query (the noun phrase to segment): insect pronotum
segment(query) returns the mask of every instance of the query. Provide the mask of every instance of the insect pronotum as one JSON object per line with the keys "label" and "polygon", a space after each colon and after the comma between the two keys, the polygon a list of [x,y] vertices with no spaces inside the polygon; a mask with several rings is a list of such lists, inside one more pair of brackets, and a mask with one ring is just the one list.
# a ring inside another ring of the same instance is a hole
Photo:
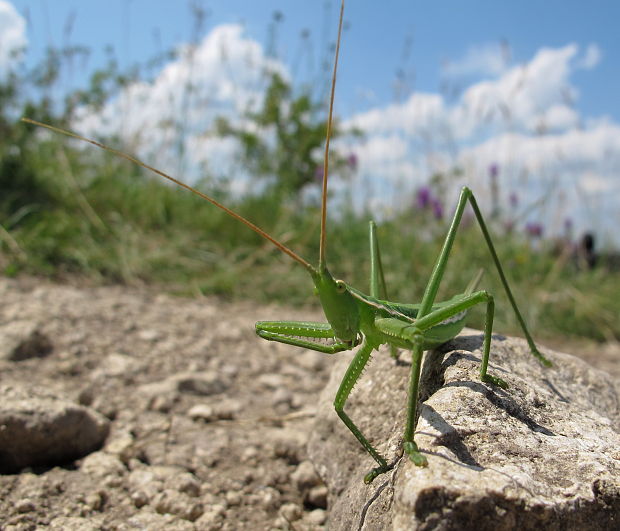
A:
{"label": "insect pronotum", "polygon": [[450,227],[420,303],[411,304],[388,301],[375,224],[371,220],[369,228],[371,273],[369,295],[340,280],[334,279],[327,268],[326,249],[327,194],[330,139],[338,58],[341,39],[344,4],[342,0],[331,88],[324,157],[319,260],[317,268],[250,221],[221,204],[211,197],[127,154],[71,132],[25,118],[24,121],[95,145],[141,166],[196,194],[247,226],[305,268],[310,275],[318,294],[327,322],[263,321],[256,322],[256,333],[262,338],[329,354],[359,348],[347,370],[336,394],[334,405],[338,416],[378,465],[365,475],[364,482],[369,483],[392,467],[386,459],[368,440],[345,411],[346,401],[374,350],[385,343],[390,346],[395,357],[397,347],[412,351],[412,360],[408,391],[407,415],[402,449],[417,466],[427,466],[427,460],[414,441],[418,390],[423,352],[436,347],[452,339],[464,328],[468,309],[478,304],[487,304],[480,378],[483,382],[506,388],[506,381],[487,373],[494,312],[494,297],[485,290],[476,291],[477,278],[461,293],[442,303],[435,300],[465,207],[470,203],[509,301],[526,338],[532,354],[545,366],[552,365],[538,350],[517,305],[505,276],[486,225],[472,191],[466,187],[462,189]]}

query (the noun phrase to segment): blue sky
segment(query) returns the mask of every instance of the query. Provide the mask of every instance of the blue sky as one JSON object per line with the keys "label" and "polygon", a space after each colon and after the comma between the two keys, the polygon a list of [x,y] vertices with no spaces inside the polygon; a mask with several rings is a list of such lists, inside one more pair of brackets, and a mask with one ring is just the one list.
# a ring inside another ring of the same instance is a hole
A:
{"label": "blue sky", "polygon": [[[620,245],[617,226],[620,221],[620,36],[620,1],[495,2],[479,0],[460,2],[386,0],[381,4],[348,0],[336,98],[336,115],[367,133],[364,141],[342,140],[336,147],[359,157],[359,202],[370,202],[387,216],[391,209],[406,207],[415,188],[424,184],[433,172],[449,172],[457,166],[464,171],[449,193],[453,197],[461,184],[471,184],[484,202],[488,200],[488,167],[498,166],[503,205],[508,209],[509,198],[520,197],[514,216],[519,225],[538,221],[546,227],[546,234],[561,234],[569,219],[577,233],[593,229],[615,245]],[[97,115],[85,111],[75,125],[81,132],[123,132],[141,155],[170,171],[190,171],[206,165],[212,172],[240,176],[235,183],[243,190],[243,170],[233,164],[237,145],[200,136],[217,113],[236,120],[260,95],[265,86],[243,59],[251,55],[253,68],[266,67],[280,71],[296,83],[308,81],[318,86],[326,79],[319,69],[328,42],[334,41],[339,2],[213,0],[195,3],[209,12],[199,35],[195,36],[189,3],[152,0],[94,2],[81,0],[11,1],[27,24],[23,34],[27,42],[26,63],[34,64],[47,45],[84,44],[92,48],[93,56],[66,84],[83,82],[84,73],[103,63],[103,47],[110,44],[124,67],[151,58],[159,51],[183,45],[196,36],[198,47],[192,66],[180,59],[152,72],[154,83],[133,87]],[[175,166],[174,154],[160,148],[166,134],[156,126],[167,118],[183,121],[188,133],[184,140],[188,163]],[[210,104],[199,114],[199,94],[189,114],[180,113],[179,87],[190,79],[204,87],[203,99]],[[269,29],[275,11],[284,15],[271,42]],[[223,65],[214,50],[225,41],[228,57]],[[310,46],[303,48],[300,34],[308,29]],[[67,38],[68,20],[72,29]]]}
{"label": "blue sky", "polygon": [[[508,2],[494,2],[489,0],[447,1],[384,0],[379,10],[376,3],[348,0],[345,19],[350,25],[343,45],[338,94],[340,99],[350,100],[352,95],[369,92],[375,96],[373,103],[389,102],[395,95],[392,87],[397,69],[402,68],[415,73],[414,88],[422,90],[440,90],[442,78],[442,64],[461,61],[470,48],[507,42],[514,62],[528,60],[540,47],[559,47],[573,42],[584,48],[593,43],[601,50],[601,60],[596,69],[577,75],[573,81],[580,92],[578,106],[587,115],[609,115],[620,121],[620,30],[620,2],[599,0],[589,3],[578,0],[559,0]],[[63,31],[73,16],[71,42],[87,44],[95,51],[94,63],[101,59],[104,46],[112,45],[126,66],[150,57],[160,48],[172,47],[191,38],[193,22],[189,2],[172,2],[168,0],[110,0],[106,2],[75,0],[14,0],[13,4],[29,21],[28,39],[35,59],[48,44],[59,45],[64,42]],[[205,31],[221,23],[238,22],[245,25],[247,34],[265,44],[273,13],[279,11],[285,16],[279,26],[277,48],[281,56],[289,60],[295,55],[302,30],[310,29],[316,52],[324,35],[334,36],[338,1],[324,2],[261,0],[211,0],[195,3],[208,9]],[[343,102],[340,113],[356,111],[356,104]],[[404,49],[408,40],[412,43],[409,58],[403,59]]]}

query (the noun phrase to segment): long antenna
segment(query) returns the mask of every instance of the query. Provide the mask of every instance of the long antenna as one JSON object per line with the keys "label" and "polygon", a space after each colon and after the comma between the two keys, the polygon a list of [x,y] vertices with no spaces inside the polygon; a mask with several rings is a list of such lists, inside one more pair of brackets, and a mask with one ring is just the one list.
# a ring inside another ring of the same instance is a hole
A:
{"label": "long antenna", "polygon": [[114,154],[140,166],[168,180],[208,201],[245,225],[265,239],[269,241],[280,250],[304,266],[311,274],[315,275],[316,271],[313,266],[290,249],[244,217],[228,208],[211,197],[177,179],[151,166],[128,154],[77,134],[63,129],[23,117],[21,121],[45,128],[54,132],[89,143]]}
{"label": "long antenna", "polygon": [[342,0],[341,4],[338,33],[332,80],[328,118],[326,136],[326,144],[325,148],[323,170],[324,168],[322,187],[321,224],[319,262],[319,269],[322,270],[326,265],[325,255],[326,239],[327,194],[328,173],[329,159],[329,148],[332,125],[333,108],[339,52],[343,22],[344,0]]}

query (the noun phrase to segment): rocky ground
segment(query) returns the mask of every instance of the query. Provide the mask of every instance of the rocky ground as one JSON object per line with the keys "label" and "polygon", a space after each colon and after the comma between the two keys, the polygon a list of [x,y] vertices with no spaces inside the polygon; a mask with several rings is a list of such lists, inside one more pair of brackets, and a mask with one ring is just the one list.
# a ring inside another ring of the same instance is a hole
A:
{"label": "rocky ground", "polygon": [[[323,529],[329,509],[326,489],[308,460],[306,444],[314,426],[318,394],[328,381],[333,359],[326,355],[261,340],[254,335],[254,321],[273,319],[321,319],[320,314],[273,306],[257,308],[253,303],[229,303],[210,298],[188,300],[124,287],[74,287],[27,279],[0,279],[0,359],[1,424],[16,431],[0,432],[0,469],[0,529],[121,529]],[[617,346],[591,347],[591,363],[619,376]],[[59,433],[66,434],[66,441],[56,441],[54,454],[39,443]],[[76,459],[69,456],[81,447],[88,455]],[[26,415],[27,421],[16,420],[17,410]],[[94,452],[97,437],[104,441]]]}

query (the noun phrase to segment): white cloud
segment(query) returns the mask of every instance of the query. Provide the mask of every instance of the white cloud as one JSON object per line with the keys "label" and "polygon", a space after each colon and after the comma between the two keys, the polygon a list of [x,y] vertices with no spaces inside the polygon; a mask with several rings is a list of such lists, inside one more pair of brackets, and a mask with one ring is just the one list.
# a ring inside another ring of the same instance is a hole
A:
{"label": "white cloud", "polygon": [[468,49],[463,58],[456,61],[448,61],[443,65],[442,72],[446,77],[456,78],[477,76],[486,77],[490,76],[495,77],[505,72],[508,66],[510,58],[510,51],[507,45],[502,43],[488,44],[472,47]]}
{"label": "white cloud", "polygon": [[[336,138],[335,147],[357,155],[359,185],[332,181],[333,189],[353,186],[354,201],[388,205],[392,208],[409,204],[415,187],[428,183],[430,176],[439,172],[451,175],[447,186],[455,197],[460,184],[470,183],[481,196],[482,203],[486,205],[489,165],[498,165],[501,200],[506,204],[510,191],[516,191],[524,208],[544,196],[541,208],[535,212],[545,224],[559,226],[558,218],[571,216],[576,230],[585,229],[595,219],[618,221],[612,197],[620,192],[620,126],[607,119],[589,119],[580,115],[575,105],[578,95],[570,79],[576,69],[592,68],[600,61],[601,51],[593,44],[583,52],[576,44],[555,48],[542,48],[525,64],[509,67],[493,62],[491,52],[470,53],[459,68],[464,72],[493,73],[497,77],[471,84],[454,103],[435,93],[415,93],[402,103],[378,107],[351,117],[342,124],[362,130],[364,137]],[[248,182],[239,161],[239,147],[232,138],[218,138],[211,133],[215,117],[223,115],[239,126],[250,127],[242,114],[261,102],[268,82],[265,72],[276,71],[288,79],[287,68],[266,56],[260,44],[244,35],[240,25],[223,25],[215,28],[195,49],[181,48],[178,59],[168,64],[152,82],[132,84],[98,114],[84,108],[75,127],[88,133],[119,134],[127,142],[135,141],[135,151],[166,171],[189,170],[183,176],[193,180],[204,167],[212,174],[229,176],[236,191],[245,191]],[[463,170],[459,176],[450,173],[456,168]],[[260,131],[268,139],[270,130]]]}
{"label": "white cloud", "polygon": [[198,168],[206,166],[217,175],[228,175],[238,156],[233,156],[235,142],[230,139],[224,141],[209,134],[217,117],[225,117],[237,124],[242,123],[244,113],[254,108],[260,103],[269,80],[269,73],[277,72],[286,79],[289,75],[282,64],[266,56],[260,44],[244,35],[240,25],[220,25],[213,29],[194,50],[186,45],[178,50],[178,58],[166,65],[152,82],[136,82],[126,88],[99,112],[85,107],[78,110],[74,126],[88,136],[118,134],[129,147],[164,171],[175,172],[181,169],[190,172],[183,177],[191,180],[198,176]]}
{"label": "white cloud", "polygon": [[602,53],[598,45],[594,44],[590,44],[585,51],[584,55],[580,59],[578,63],[578,67],[585,69],[591,69],[598,65],[602,57]]}
{"label": "white cloud", "polygon": [[469,136],[487,127],[510,127],[534,132],[538,127],[540,116],[550,107],[560,104],[564,105],[575,97],[575,90],[571,88],[568,82],[571,69],[570,62],[577,52],[576,44],[557,49],[542,48],[529,63],[511,68],[497,80],[481,82],[473,85],[465,91],[461,100],[455,108],[453,120],[461,127],[460,137]]}
{"label": "white cloud", "polygon": [[19,54],[27,46],[26,31],[26,24],[25,20],[17,11],[12,4],[4,0],[0,0],[0,75],[5,75],[6,71],[13,67],[15,63],[19,60]]}
{"label": "white cloud", "polygon": [[443,100],[439,94],[413,93],[404,104],[393,104],[383,108],[377,108],[355,116],[347,124],[352,127],[357,127],[363,130],[378,133],[382,133],[390,131],[401,130],[411,135],[421,134],[425,131],[432,131],[437,129],[445,115]]}
{"label": "white cloud", "polygon": [[[363,180],[377,174],[392,182],[394,201],[400,201],[437,172],[448,174],[455,168],[462,170],[459,178],[450,177],[449,189],[454,197],[460,185],[467,183],[477,190],[484,205],[491,199],[488,189],[490,165],[499,167],[500,200],[507,209],[510,192],[517,194],[523,207],[539,203],[533,214],[551,230],[562,231],[561,218],[570,217],[577,230],[592,229],[591,223],[601,223],[612,234],[612,222],[617,223],[617,198],[620,188],[620,126],[607,119],[590,120],[581,116],[575,106],[578,94],[570,79],[576,69],[594,68],[602,55],[596,45],[591,45],[583,53],[575,43],[558,48],[542,48],[525,64],[502,69],[496,63],[497,78],[477,82],[468,87],[457,101],[449,103],[437,94],[413,94],[407,102],[374,109],[351,118],[348,123],[356,125],[367,134],[359,169]],[[492,54],[470,52],[451,72],[472,74],[492,71]],[[401,170],[409,163],[406,173]]]}

